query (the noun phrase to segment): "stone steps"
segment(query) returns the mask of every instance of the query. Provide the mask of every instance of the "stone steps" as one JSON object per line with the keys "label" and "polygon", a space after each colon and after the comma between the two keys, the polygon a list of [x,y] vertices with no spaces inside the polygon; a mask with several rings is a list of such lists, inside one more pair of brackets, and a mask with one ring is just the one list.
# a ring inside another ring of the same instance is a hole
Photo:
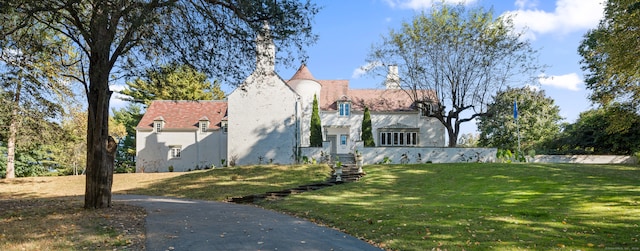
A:
{"label": "stone steps", "polygon": [[332,172],[332,176],[325,182],[302,185],[295,188],[285,189],[284,190],[267,192],[263,194],[257,194],[231,198],[227,200],[229,202],[243,204],[249,204],[266,199],[276,199],[288,196],[292,194],[300,194],[308,191],[312,191],[340,184],[359,181],[361,177],[365,175],[364,173],[358,173],[358,167],[354,164],[343,164],[342,173],[340,176],[340,180],[337,180],[337,176],[333,170]]}

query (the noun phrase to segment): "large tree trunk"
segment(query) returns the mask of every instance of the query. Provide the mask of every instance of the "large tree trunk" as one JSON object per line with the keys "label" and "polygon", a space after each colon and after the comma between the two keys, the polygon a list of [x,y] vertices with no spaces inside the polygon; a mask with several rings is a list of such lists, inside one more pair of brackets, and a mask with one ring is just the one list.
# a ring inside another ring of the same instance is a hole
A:
{"label": "large tree trunk", "polygon": [[457,145],[458,131],[450,127],[447,127],[448,137],[448,147],[456,147]]}
{"label": "large tree trunk", "polygon": [[109,146],[108,124],[109,110],[109,102],[111,95],[108,84],[109,74],[111,68],[109,62],[109,50],[94,49],[90,59],[89,76],[90,82],[87,95],[88,99],[87,144],[87,166],[86,173],[85,208],[103,208],[111,206],[111,193],[113,173],[114,160],[110,155],[111,150],[115,155],[115,146],[112,151]]}
{"label": "large tree trunk", "polygon": [[21,83],[18,79],[15,94],[14,102],[12,108],[11,115],[11,119],[9,127],[9,135],[7,145],[7,161],[6,172],[5,179],[11,179],[15,178],[15,145],[19,119],[18,116],[21,88]]}

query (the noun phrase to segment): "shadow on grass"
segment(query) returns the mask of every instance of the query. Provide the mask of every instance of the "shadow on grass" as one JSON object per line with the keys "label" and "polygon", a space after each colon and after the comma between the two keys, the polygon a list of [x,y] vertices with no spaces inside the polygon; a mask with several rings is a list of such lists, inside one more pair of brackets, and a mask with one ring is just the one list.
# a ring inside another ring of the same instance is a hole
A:
{"label": "shadow on grass", "polygon": [[111,208],[96,210],[87,210],[82,207],[82,197],[70,197],[0,200],[0,249],[5,250],[126,250],[132,250],[142,249],[144,245],[144,209],[117,203]]}
{"label": "shadow on grass", "polygon": [[253,166],[233,167],[194,172],[171,178],[166,179],[138,188],[117,192],[123,194],[136,194],[160,196],[167,196],[196,199],[222,201],[232,197],[236,197],[254,194],[264,193],[269,191],[287,188],[292,188],[300,185],[327,180],[330,174],[330,170],[328,166],[324,165],[313,165],[311,166]]}
{"label": "shadow on grass", "polygon": [[378,165],[364,167],[368,174],[359,182],[295,196],[276,202],[265,202],[264,206],[287,211],[343,229],[350,234],[371,240],[387,248],[403,250],[424,250],[434,248],[486,250],[541,249],[569,248],[587,250],[591,249],[639,247],[640,189],[637,185],[640,177],[640,168],[632,166],[604,165],[499,164],[430,164],[426,165]]}

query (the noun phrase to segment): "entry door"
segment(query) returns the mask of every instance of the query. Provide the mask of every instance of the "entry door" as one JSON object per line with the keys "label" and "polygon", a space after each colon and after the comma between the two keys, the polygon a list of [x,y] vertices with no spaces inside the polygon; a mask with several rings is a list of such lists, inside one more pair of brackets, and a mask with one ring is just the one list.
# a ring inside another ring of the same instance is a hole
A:
{"label": "entry door", "polygon": [[330,142],[331,146],[331,154],[333,155],[337,154],[337,146],[338,142],[337,135],[327,135],[327,140]]}

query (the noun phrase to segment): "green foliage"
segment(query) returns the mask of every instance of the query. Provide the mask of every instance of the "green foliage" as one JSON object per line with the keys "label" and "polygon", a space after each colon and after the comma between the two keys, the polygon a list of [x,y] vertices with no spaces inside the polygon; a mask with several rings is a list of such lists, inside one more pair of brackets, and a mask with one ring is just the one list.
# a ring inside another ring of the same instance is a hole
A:
{"label": "green foliage", "polygon": [[147,106],[154,100],[205,100],[224,99],[224,93],[220,88],[220,83],[216,81],[212,84],[207,80],[207,76],[203,73],[196,71],[194,68],[187,65],[165,65],[158,68],[152,69],[148,69],[142,78],[138,78],[133,81],[127,82],[127,89],[122,90],[121,94],[128,96],[125,100],[137,103],[141,103]]}
{"label": "green foliage", "polygon": [[640,99],[640,88],[637,84],[640,80],[640,59],[640,40],[638,40],[638,29],[640,29],[640,3],[636,0],[607,0],[605,8],[604,16],[597,28],[589,31],[585,35],[578,49],[578,53],[582,56],[581,65],[585,73],[585,82],[587,89],[592,90],[591,99],[602,104],[609,104],[613,102],[630,102],[638,106]]}
{"label": "green foliage", "polygon": [[362,123],[362,132],[361,139],[364,143],[365,148],[366,147],[375,147],[375,144],[373,136],[371,119],[370,114],[368,107],[365,107]]}
{"label": "green foliage", "polygon": [[[76,1],[72,4],[53,1],[40,1],[18,0],[2,2],[0,10],[0,47],[4,48],[11,37],[36,37],[32,40],[38,48],[50,48],[54,51],[73,52],[74,56],[65,55],[46,57],[53,54],[39,55],[26,52],[33,61],[52,65],[52,69],[60,71],[72,68],[80,70],[68,74],[72,80],[82,83],[86,96],[88,112],[87,161],[88,170],[86,183],[85,208],[102,208],[111,206],[111,185],[113,166],[107,153],[109,104],[112,93],[109,88],[110,80],[133,73],[142,66],[157,62],[180,62],[207,73],[209,77],[235,83],[255,66],[255,39],[258,33],[264,33],[264,23],[274,24],[269,35],[290,58],[299,55],[304,58],[303,47],[314,42],[316,38],[311,29],[312,19],[318,10],[315,4],[293,0],[271,1],[244,1],[232,4],[212,1],[142,1],[126,0],[114,2],[106,1]],[[70,47],[50,46],[44,42],[49,40],[57,42],[67,42]],[[39,39],[38,34],[52,34],[51,39]]]}
{"label": "green foliage", "polygon": [[[447,130],[449,146],[456,146],[461,124],[488,115],[485,109],[492,93],[498,92],[513,82],[527,83],[537,77],[542,66],[537,63],[537,52],[514,26],[510,17],[506,16],[495,17],[493,11],[480,8],[468,8],[461,4],[452,6],[443,3],[434,5],[429,13],[419,13],[409,22],[405,22],[399,30],[391,30],[381,45],[375,46],[367,61],[385,65],[397,65],[402,89],[408,93],[408,97],[415,103],[432,104],[432,111],[429,115],[442,123]],[[373,71],[381,71],[386,75],[386,70],[379,67]]]}
{"label": "green foliage", "polygon": [[136,131],[135,129],[142,116],[142,109],[140,105],[134,103],[130,103],[125,107],[118,110],[112,109],[113,119],[116,123],[124,126],[126,130],[126,135],[119,140],[119,144],[116,155],[115,169],[116,173],[126,173],[135,172],[136,141]]}
{"label": "green foliage", "polygon": [[314,93],[314,96],[312,112],[310,124],[310,146],[313,147],[321,147],[322,145],[322,131],[321,120],[319,114],[319,110],[318,101],[316,96]]}
{"label": "green foliage", "polygon": [[583,153],[596,154],[632,154],[640,149],[640,116],[636,113],[635,108],[631,105],[614,103],[614,104],[581,113],[577,121],[573,124],[567,124],[561,134],[545,143],[546,148],[552,153],[585,154]]}
{"label": "green foliage", "polygon": [[520,133],[521,151],[524,152],[534,149],[541,143],[552,138],[559,133],[560,129],[559,121],[562,119],[559,114],[559,107],[554,104],[554,100],[546,96],[543,90],[537,90],[527,87],[520,88],[509,88],[496,94],[493,103],[489,104],[488,109],[489,116],[479,118],[477,124],[480,135],[478,145],[484,147],[494,147],[502,149],[509,149],[515,152],[518,148],[517,128],[515,120],[513,116],[513,103],[517,99],[518,109],[518,124]]}

